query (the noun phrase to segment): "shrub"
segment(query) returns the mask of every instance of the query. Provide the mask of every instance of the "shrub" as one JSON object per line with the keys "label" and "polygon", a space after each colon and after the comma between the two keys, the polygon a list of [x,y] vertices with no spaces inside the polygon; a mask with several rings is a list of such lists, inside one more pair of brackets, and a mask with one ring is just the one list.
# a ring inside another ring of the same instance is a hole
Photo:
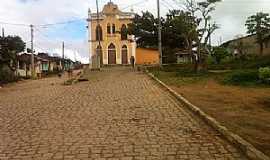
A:
{"label": "shrub", "polygon": [[270,79],[270,67],[263,67],[265,68],[260,68],[259,71],[259,78],[264,81]]}
{"label": "shrub", "polygon": [[13,72],[6,66],[1,66],[0,69],[0,83],[4,83],[13,82],[17,80],[19,79],[15,76],[14,72]]}
{"label": "shrub", "polygon": [[223,81],[226,84],[245,85],[248,84],[252,84],[257,83],[259,79],[258,75],[258,71],[256,70],[237,70],[239,71],[235,71],[231,73],[226,76],[225,77]]}
{"label": "shrub", "polygon": [[217,64],[220,64],[221,60],[227,57],[228,55],[229,57],[229,53],[226,48],[222,47],[214,47],[213,51],[211,55],[215,60]]}

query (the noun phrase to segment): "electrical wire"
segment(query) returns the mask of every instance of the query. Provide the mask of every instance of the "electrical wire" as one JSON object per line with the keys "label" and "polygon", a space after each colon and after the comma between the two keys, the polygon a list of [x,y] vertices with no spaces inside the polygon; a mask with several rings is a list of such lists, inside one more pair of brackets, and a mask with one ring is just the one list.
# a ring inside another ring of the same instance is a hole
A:
{"label": "electrical wire", "polygon": [[0,24],[4,24],[8,25],[19,26],[29,27],[30,25],[25,24],[13,23],[6,22],[0,21]]}
{"label": "electrical wire", "polygon": [[121,8],[121,10],[125,10],[125,9],[139,5],[149,1],[150,0],[143,0],[135,3]]}
{"label": "electrical wire", "polygon": [[163,6],[169,10],[172,10],[172,8],[165,3],[164,4],[164,0],[160,1],[162,5]]}
{"label": "electrical wire", "polygon": [[[76,19],[67,21],[52,23],[44,24],[36,24],[33,26],[38,27],[46,27],[58,25],[63,25],[77,22],[82,21],[87,19],[85,18],[80,18]],[[9,25],[19,26],[30,27],[30,25],[28,24],[16,23],[12,23],[8,22],[0,21],[0,24],[4,24]]]}
{"label": "electrical wire", "polygon": [[78,18],[80,19],[76,19],[67,21],[52,23],[44,24],[36,25],[34,26],[41,27],[46,27],[58,25],[62,25],[69,24],[81,21],[85,20],[85,21],[88,19],[84,18]]}

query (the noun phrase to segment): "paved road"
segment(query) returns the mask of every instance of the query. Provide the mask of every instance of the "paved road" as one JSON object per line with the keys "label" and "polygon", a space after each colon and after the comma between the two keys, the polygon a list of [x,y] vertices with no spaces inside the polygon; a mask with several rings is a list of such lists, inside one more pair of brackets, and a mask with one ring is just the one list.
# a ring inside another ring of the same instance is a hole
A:
{"label": "paved road", "polygon": [[55,78],[49,78],[40,80],[23,82],[6,88],[0,89],[0,159],[36,160],[47,159],[79,159],[83,160],[87,159],[132,160],[143,160],[147,159],[172,160],[177,159],[190,160],[218,160],[245,159],[236,149],[220,138],[219,134],[211,129],[185,109],[171,96],[147,76],[141,73],[133,72],[126,68],[115,68],[113,69],[106,69],[99,73],[93,73],[89,82],[84,82],[69,86],[62,86],[63,79]]}

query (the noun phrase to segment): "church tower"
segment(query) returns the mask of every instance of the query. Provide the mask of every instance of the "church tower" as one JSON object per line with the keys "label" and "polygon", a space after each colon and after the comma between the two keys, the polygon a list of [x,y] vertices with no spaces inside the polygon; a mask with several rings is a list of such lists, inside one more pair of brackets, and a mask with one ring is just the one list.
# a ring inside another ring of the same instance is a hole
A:
{"label": "church tower", "polygon": [[[93,13],[89,10],[88,26],[89,32],[89,46],[91,61],[92,66],[95,66],[97,62],[97,56],[99,52],[100,58],[99,60],[101,65],[113,65],[120,64],[125,65],[130,64],[130,57],[133,56],[136,58],[136,44],[134,36],[128,34],[127,29],[128,31],[128,24],[132,23],[132,21],[136,15],[132,12],[124,12],[120,11],[117,5],[110,1],[106,4],[101,12],[97,16],[97,13]],[[98,43],[100,38],[100,44]]]}

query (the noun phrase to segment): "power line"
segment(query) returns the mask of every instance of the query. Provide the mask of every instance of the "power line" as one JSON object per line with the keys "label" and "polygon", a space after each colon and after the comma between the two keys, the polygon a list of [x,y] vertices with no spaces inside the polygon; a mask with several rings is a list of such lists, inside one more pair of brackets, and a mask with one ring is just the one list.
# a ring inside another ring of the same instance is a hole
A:
{"label": "power line", "polygon": [[39,49],[43,50],[45,52],[49,52],[49,49],[44,49],[46,48],[41,47],[41,44],[40,46],[38,42],[38,46],[37,43],[35,43],[34,46]]}
{"label": "power line", "polygon": [[[168,6],[169,6],[169,8],[172,8],[174,10],[174,6],[167,2],[168,1],[162,0],[163,1],[163,5],[164,3]],[[172,10],[170,9],[170,10]]]}
{"label": "power line", "polygon": [[31,25],[26,24],[12,23],[0,21],[0,24],[12,25],[16,26],[20,26],[29,27]]}
{"label": "power line", "polygon": [[46,24],[36,25],[34,26],[41,27],[45,27],[57,25],[61,25],[73,23],[78,22],[84,20],[86,20],[86,18],[82,18],[78,19],[72,20],[62,22],[50,23]]}
{"label": "power line", "polygon": [[[47,42],[55,44],[56,43],[62,43],[63,40],[58,40],[60,39],[52,38],[56,41],[58,42],[53,42],[50,36],[49,36],[41,31],[40,29],[36,28],[35,27],[36,30],[39,34],[40,35],[45,39],[42,39],[47,41]],[[73,45],[73,47],[75,46],[71,43],[65,41],[65,45],[68,47],[72,47]]]}
{"label": "power line", "polygon": [[128,8],[142,4],[149,1],[150,0],[144,0],[140,1],[136,3],[134,3],[130,5],[126,6],[120,9],[123,10],[124,10]]}
{"label": "power line", "polygon": [[[36,30],[39,34],[40,35],[46,39],[47,41],[52,42],[52,41],[49,36],[43,33],[42,31],[35,27]],[[58,40],[54,39],[59,42],[60,42],[60,40]],[[61,41],[61,42],[62,42],[63,41]]]}
{"label": "power line", "polygon": [[169,10],[171,10],[171,9],[168,5],[163,2],[165,0],[161,0],[163,1],[159,1],[163,4],[163,6]]}
{"label": "power line", "polygon": [[[60,22],[53,23],[43,24],[36,24],[33,26],[38,27],[47,27],[57,25],[61,25],[73,23],[84,20],[86,20],[86,18],[79,18],[77,19],[71,20]],[[17,26],[22,26],[27,27],[31,26],[29,24],[17,23],[12,23],[8,22],[0,21],[0,24],[12,25]]]}
{"label": "power line", "polygon": [[184,10],[186,10],[185,5],[183,3],[182,5],[176,0],[172,0],[177,6]]}

